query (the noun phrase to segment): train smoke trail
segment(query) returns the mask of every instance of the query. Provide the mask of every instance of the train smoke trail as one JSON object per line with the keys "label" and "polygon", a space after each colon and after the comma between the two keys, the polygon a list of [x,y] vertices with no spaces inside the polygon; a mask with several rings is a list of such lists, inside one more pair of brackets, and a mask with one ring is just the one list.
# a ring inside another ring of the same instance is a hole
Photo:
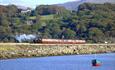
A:
{"label": "train smoke trail", "polygon": [[20,35],[16,35],[15,38],[18,42],[29,41],[30,40],[34,40],[36,37],[36,35],[28,34],[30,35],[24,34]]}

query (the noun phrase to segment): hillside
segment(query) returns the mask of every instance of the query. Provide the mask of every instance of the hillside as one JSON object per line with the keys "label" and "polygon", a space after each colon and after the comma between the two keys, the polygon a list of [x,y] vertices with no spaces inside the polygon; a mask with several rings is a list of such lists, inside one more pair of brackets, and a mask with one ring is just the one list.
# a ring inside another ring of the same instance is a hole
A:
{"label": "hillside", "polygon": [[12,5],[4,6],[0,6],[0,42],[17,42],[15,41],[15,37],[16,35],[27,34],[35,34],[39,36],[42,36],[42,38],[47,38],[62,39],[81,39],[85,40],[89,43],[103,43],[106,41],[110,43],[115,43],[115,4],[107,3],[101,4],[83,3],[78,6],[78,10],[76,11],[70,11],[63,7],[52,5],[41,5],[36,7],[36,9],[32,10],[21,10],[16,7],[18,6]]}
{"label": "hillside", "polygon": [[79,1],[74,1],[61,4],[55,4],[58,6],[62,6],[66,8],[66,9],[73,10],[77,10],[79,5],[85,3],[92,3],[99,4],[103,4],[108,2],[109,3],[115,4],[115,0],[81,0]]}

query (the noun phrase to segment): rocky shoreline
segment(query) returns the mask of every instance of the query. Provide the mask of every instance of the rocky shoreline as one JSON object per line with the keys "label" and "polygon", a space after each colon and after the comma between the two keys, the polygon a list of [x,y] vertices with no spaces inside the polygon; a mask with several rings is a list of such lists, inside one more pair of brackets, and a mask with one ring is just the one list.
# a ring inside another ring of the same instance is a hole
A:
{"label": "rocky shoreline", "polygon": [[62,44],[50,44],[52,45],[44,44],[45,45],[41,44],[28,44],[30,43],[26,44],[18,44],[14,43],[10,44],[12,43],[7,44],[3,43],[1,44],[0,45],[0,59],[9,59],[16,58],[31,57],[38,57],[51,56],[64,55],[68,55],[79,54],[77,55],[82,54],[87,54],[102,53],[115,52],[115,44],[74,44],[76,45],[68,44],[70,45],[65,44],[61,45]]}

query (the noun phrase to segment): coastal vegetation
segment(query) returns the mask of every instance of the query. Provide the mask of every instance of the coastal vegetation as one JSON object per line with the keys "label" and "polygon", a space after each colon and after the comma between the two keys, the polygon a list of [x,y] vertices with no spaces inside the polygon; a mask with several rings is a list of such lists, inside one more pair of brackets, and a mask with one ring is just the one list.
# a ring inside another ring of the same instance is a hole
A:
{"label": "coastal vegetation", "polygon": [[75,55],[82,54],[90,54],[105,53],[110,53],[115,52],[115,44],[79,44],[73,45],[71,44],[69,45],[65,44],[63,45],[59,44],[61,45],[54,44],[50,45],[46,44],[42,45],[44,44],[37,44],[21,43],[16,43],[18,44],[14,43],[10,44],[12,43],[5,43],[7,44],[3,43],[3,45],[1,42],[0,47],[0,59],[9,59],[16,58],[31,57],[41,57],[46,56],[44,57],[49,56],[55,56],[64,55],[68,55],[72,54],[70,55],[77,54]]}

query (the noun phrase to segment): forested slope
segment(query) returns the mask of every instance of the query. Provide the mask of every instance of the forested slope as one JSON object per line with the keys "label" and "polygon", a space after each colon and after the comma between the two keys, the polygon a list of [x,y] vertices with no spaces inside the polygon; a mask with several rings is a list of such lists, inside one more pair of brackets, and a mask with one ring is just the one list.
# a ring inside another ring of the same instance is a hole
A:
{"label": "forested slope", "polygon": [[36,34],[41,36],[44,38],[55,38],[74,39],[84,39],[88,41],[86,42],[102,42],[106,41],[111,42],[115,42],[115,4],[106,3],[104,4],[99,4],[83,3],[85,4],[81,4],[78,8],[78,11],[74,11],[68,10],[63,7],[60,7],[52,5],[41,5],[36,7],[36,9],[23,13],[21,12],[22,10],[18,8],[14,5],[2,6],[1,4],[0,9],[0,41],[3,42],[13,42],[15,41],[13,37],[18,34],[24,34],[22,33],[29,34]]}

